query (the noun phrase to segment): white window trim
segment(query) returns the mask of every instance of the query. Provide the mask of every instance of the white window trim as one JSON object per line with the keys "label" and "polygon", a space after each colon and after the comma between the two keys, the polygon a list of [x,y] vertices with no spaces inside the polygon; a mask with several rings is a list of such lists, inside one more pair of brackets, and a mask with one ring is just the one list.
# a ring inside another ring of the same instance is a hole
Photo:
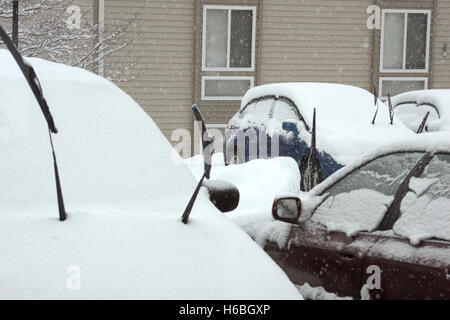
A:
{"label": "white window trim", "polygon": [[424,81],[424,90],[427,90],[428,88],[428,84],[429,78],[427,77],[380,77],[379,80],[379,89],[380,99],[385,100],[389,97],[385,96],[381,96],[383,91],[382,88],[382,81]]}
{"label": "white window trim", "polygon": [[[232,6],[210,5],[204,5],[203,10],[203,22],[202,45],[202,71],[234,71],[253,72],[255,69],[255,60],[256,28],[256,6]],[[231,10],[250,10],[253,12],[252,19],[252,33],[251,56],[251,68],[242,68],[220,67],[206,67],[206,25],[206,17],[208,9],[221,9],[228,10],[228,21],[227,44],[227,66],[231,65],[230,64],[230,52],[231,30]]]}
{"label": "white window trim", "polygon": [[[429,73],[430,42],[431,30],[431,10],[414,10],[392,9],[384,9],[382,12],[382,26],[381,33],[380,56],[380,72],[385,73]],[[383,65],[384,47],[384,36],[385,14],[387,13],[401,13],[405,14],[404,33],[403,58],[403,69],[384,69]],[[407,30],[407,13],[418,13],[427,14],[427,27],[426,46],[425,69],[406,69],[406,52]]]}
{"label": "white window trim", "polygon": [[205,81],[208,80],[231,80],[229,81],[238,80],[249,80],[250,82],[250,87],[251,89],[254,85],[254,77],[252,76],[202,76],[201,83],[201,100],[241,100],[242,96],[233,97],[229,96],[205,96]]}

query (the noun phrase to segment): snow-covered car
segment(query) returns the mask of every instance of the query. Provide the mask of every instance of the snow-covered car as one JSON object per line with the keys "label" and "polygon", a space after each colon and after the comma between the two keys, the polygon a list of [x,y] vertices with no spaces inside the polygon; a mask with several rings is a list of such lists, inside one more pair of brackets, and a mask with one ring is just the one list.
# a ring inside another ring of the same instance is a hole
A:
{"label": "snow-covered car", "polygon": [[[306,191],[361,155],[361,153],[389,141],[393,143],[397,139],[413,135],[397,118],[391,126],[389,109],[384,103],[377,99],[368,91],[347,85],[320,83],[276,83],[251,88],[243,97],[240,109],[227,124],[225,145],[226,164],[234,162],[245,162],[258,158],[268,158],[276,156],[286,156],[294,158],[299,164],[302,181],[302,189]],[[310,154],[315,156],[316,177],[309,177],[317,183],[307,183]],[[375,124],[371,123],[376,112]]]}
{"label": "snow-covered car", "polygon": [[406,92],[398,95],[392,98],[393,107],[396,115],[409,129],[416,133],[439,131],[450,131],[450,89],[435,89],[431,90],[423,90]]}
{"label": "snow-covered car", "polygon": [[[280,241],[269,240],[264,248],[286,272],[292,281],[298,285],[308,284],[313,287],[321,287],[329,292],[354,298],[391,299],[450,299],[450,141],[443,139],[442,133],[431,133],[425,136],[393,146],[388,146],[366,154],[358,161],[348,165],[312,190],[300,196],[280,197],[274,201],[272,211],[274,218],[284,222],[292,223],[284,233],[285,239],[280,247]],[[281,239],[279,233],[275,239]]]}
{"label": "snow-covered car", "polygon": [[55,299],[301,299],[301,295],[278,266],[241,230],[216,209],[208,199],[206,190],[201,190],[187,226],[181,222],[181,215],[196,185],[194,178],[152,120],[134,100],[113,84],[87,71],[38,59],[27,59],[35,70],[59,132],[53,136],[67,216],[65,221],[59,222],[54,172],[48,127],[34,96],[20,70],[8,51],[0,50],[0,188],[0,298]]}

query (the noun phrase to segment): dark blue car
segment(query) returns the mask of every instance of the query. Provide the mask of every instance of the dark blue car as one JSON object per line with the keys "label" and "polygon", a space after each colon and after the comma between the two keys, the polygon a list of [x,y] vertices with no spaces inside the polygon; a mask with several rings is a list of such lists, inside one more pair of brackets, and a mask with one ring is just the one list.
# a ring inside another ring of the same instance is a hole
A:
{"label": "dark blue car", "polygon": [[[373,95],[362,89],[344,85],[313,83],[288,83],[266,85],[250,89],[243,98],[241,108],[230,121],[225,132],[225,164],[230,164],[246,162],[255,159],[283,156],[291,157],[298,162],[302,179],[301,190],[307,191],[344,166],[347,160],[388,139],[411,133],[401,123],[389,124],[387,107],[378,100],[380,110],[377,123],[372,126],[371,121],[376,109]],[[316,120],[318,125],[317,135],[315,134]]]}

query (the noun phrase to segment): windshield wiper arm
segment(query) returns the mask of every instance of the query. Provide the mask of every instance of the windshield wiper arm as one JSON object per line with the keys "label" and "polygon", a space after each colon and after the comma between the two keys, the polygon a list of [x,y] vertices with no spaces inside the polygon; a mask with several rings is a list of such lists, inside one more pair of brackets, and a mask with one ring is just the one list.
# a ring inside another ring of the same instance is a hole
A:
{"label": "windshield wiper arm", "polygon": [[6,45],[22,72],[26,79],[42,111],[48,125],[50,143],[52,151],[54,170],[57,194],[59,215],[59,220],[62,221],[66,220],[67,215],[65,209],[62,191],[56,157],[53,143],[51,133],[56,133],[58,132],[46,101],[44,97],[40,83],[32,66],[31,66],[24,60],[12,41],[0,25],[0,37]]}

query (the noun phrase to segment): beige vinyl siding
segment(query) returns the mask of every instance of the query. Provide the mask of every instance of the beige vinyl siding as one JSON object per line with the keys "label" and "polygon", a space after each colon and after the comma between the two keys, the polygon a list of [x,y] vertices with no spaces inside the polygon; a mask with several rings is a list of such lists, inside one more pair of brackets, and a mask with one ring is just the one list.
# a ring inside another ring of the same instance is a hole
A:
{"label": "beige vinyl siding", "polygon": [[111,26],[116,22],[122,22],[130,15],[140,11],[136,29],[138,35],[133,44],[107,58],[105,62],[106,67],[122,64],[124,59],[135,64],[130,71],[138,77],[134,80],[129,82],[119,82],[118,85],[135,99],[151,117],[169,140],[173,131],[179,128],[192,129],[192,123],[191,106],[193,102],[193,81],[194,47],[193,43],[194,7],[194,0],[171,0],[167,1],[147,0],[120,1],[116,0],[107,0],[105,4],[105,27]]}
{"label": "beige vinyl siding", "polygon": [[[433,37],[434,40],[432,46],[433,53],[432,58],[432,67],[431,71],[432,77],[432,88],[450,88],[450,0],[434,0],[436,1],[435,5],[436,11],[433,16],[435,20],[434,22]],[[444,49],[444,45],[447,45],[447,56],[443,56]]]}
{"label": "beige vinyl siding", "polygon": [[365,12],[372,1],[356,0],[337,1],[333,0],[306,0],[302,1],[292,0],[264,0],[262,14],[262,20],[259,81],[261,84],[277,82],[309,81],[318,82],[334,82],[354,85],[368,90],[371,86],[372,32],[365,26],[369,15]]}

